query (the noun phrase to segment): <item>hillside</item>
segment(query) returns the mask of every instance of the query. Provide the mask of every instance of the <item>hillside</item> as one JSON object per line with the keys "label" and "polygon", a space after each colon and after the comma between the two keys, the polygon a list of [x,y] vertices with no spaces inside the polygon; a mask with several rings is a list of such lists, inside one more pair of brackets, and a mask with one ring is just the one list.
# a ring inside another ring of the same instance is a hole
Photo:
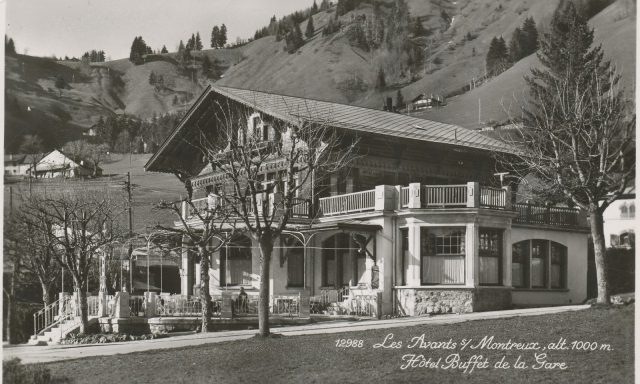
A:
{"label": "hillside", "polygon": [[[456,124],[470,128],[478,128],[489,122],[505,122],[510,116],[517,116],[520,110],[519,106],[526,97],[523,77],[529,73],[531,68],[539,65],[539,61],[534,54],[517,63],[511,68],[483,85],[455,98],[449,98],[447,107],[428,110],[418,115],[420,117]],[[618,1],[607,8],[590,20],[590,24],[595,29],[595,44],[602,44],[606,55],[617,67],[622,77],[620,84],[624,87],[626,96],[634,100],[635,94],[635,44],[631,43],[635,41],[636,29],[635,7],[629,8],[630,2],[624,1]],[[625,44],[620,42],[630,42]]]}
{"label": "hillside", "polygon": [[[127,58],[103,63],[89,63],[69,61],[55,61],[51,59],[22,55],[6,56],[5,151],[17,152],[23,136],[29,134],[38,134],[49,148],[61,147],[65,142],[82,136],[84,129],[92,126],[102,117],[125,114],[147,119],[153,116],[186,109],[191,101],[203,91],[208,81],[200,76],[193,76],[174,60],[175,54],[149,56],[147,63],[135,67]],[[206,54],[221,72],[240,59],[241,50],[221,50],[202,50],[194,54],[196,64]],[[149,79],[152,70],[155,75],[164,77],[162,86],[150,84]],[[59,78],[64,79],[64,87],[58,88],[56,84]]]}
{"label": "hillside", "polygon": [[[528,17],[533,17],[539,30],[544,29],[559,0],[457,0],[407,0],[410,21],[417,18],[425,32],[421,37],[411,32],[405,42],[419,55],[420,63],[406,67],[407,56],[398,57],[382,50],[367,49],[353,42],[352,27],[360,20],[375,20],[376,11],[384,18],[393,10],[393,0],[384,0],[375,10],[370,2],[357,2],[357,6],[339,17],[342,28],[326,36],[321,32],[331,19],[335,20],[336,6],[312,15],[315,34],[293,53],[287,53],[284,39],[277,41],[275,36],[266,36],[235,49],[212,49],[195,52],[187,62],[183,62],[177,53],[147,55],[145,64],[135,66],[127,59],[91,64],[18,55],[6,57],[5,151],[16,153],[25,134],[37,133],[50,148],[61,146],[64,142],[81,136],[82,129],[93,126],[101,117],[125,114],[145,119],[171,112],[184,111],[209,82],[221,76],[218,82],[222,85],[260,90],[378,108],[386,97],[395,97],[396,91],[401,90],[406,101],[422,93],[447,95],[484,76],[486,55],[491,38],[502,35],[508,42],[514,30]],[[488,123],[506,120],[505,108],[522,98],[522,78],[537,61],[533,55],[520,61],[504,73],[459,96],[448,98],[448,106],[423,112],[420,117],[476,128]],[[590,20],[596,31],[597,42],[602,43],[608,56],[619,66],[629,95],[633,95],[635,80],[635,6],[634,0],[619,0]],[[215,68],[215,74],[207,78],[202,73],[202,58],[206,55]],[[377,74],[382,67],[387,71],[386,88],[376,88]],[[64,88],[55,87],[58,76],[64,79]],[[152,84],[150,77],[162,77],[162,82]],[[299,24],[301,31],[306,29],[307,19]]]}

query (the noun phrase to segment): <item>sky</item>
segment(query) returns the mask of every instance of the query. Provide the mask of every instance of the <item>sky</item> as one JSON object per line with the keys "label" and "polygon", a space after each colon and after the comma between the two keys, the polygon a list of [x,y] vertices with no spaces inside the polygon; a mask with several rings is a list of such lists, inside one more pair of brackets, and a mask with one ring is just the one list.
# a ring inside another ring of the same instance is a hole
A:
{"label": "sky", "polygon": [[279,18],[291,12],[309,7],[314,0],[103,0],[8,0],[6,10],[6,34],[15,40],[17,52],[37,56],[80,56],[85,52],[93,49],[105,51],[107,58],[116,59],[127,58],[134,37],[141,36],[152,49],[160,49],[164,44],[169,51],[175,51],[180,40],[186,41],[193,34],[199,31],[205,48],[209,47],[211,31],[214,25],[226,24],[228,32],[228,42],[235,42],[236,37],[247,38],[252,37],[256,29],[268,24],[273,14]]}

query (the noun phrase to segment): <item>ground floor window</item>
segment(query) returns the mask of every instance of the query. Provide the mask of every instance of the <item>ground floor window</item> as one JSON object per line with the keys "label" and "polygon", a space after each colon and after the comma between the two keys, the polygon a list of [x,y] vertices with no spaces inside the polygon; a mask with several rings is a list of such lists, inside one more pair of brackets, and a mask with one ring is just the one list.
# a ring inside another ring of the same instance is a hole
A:
{"label": "ground floor window", "polygon": [[304,255],[302,249],[292,249],[288,251],[287,262],[287,278],[288,276],[287,285],[289,287],[303,287],[304,283]]}
{"label": "ground floor window", "polygon": [[220,272],[220,276],[221,286],[240,285],[251,285],[252,259],[252,255],[251,240],[245,236],[234,240],[220,250],[220,261],[221,265]]}
{"label": "ground floor window", "polygon": [[534,239],[523,241],[513,244],[512,251],[512,285],[517,288],[550,288],[559,289],[566,288],[567,264],[567,248],[563,245],[552,241],[544,240]]}
{"label": "ground floor window", "polygon": [[420,233],[421,277],[421,283],[426,285],[433,284],[464,284],[465,265],[465,228],[430,228],[422,227]]}
{"label": "ground floor window", "polygon": [[498,229],[493,229],[481,228],[479,232],[479,262],[480,272],[479,276],[481,285],[500,285],[502,281],[502,230]]}

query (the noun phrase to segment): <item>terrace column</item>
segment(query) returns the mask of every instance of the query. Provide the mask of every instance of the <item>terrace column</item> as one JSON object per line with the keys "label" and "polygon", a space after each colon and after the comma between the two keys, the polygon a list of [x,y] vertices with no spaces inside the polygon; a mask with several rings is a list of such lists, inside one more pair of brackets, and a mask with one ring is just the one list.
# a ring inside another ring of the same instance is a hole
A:
{"label": "terrace column", "polygon": [[503,274],[503,285],[508,287],[512,287],[512,249],[511,230],[511,226],[505,229],[503,236]]}
{"label": "terrace column", "polygon": [[107,315],[106,287],[106,253],[102,252],[100,256],[100,282],[98,296],[99,307],[98,308],[98,317],[103,317]]}
{"label": "terrace column", "polygon": [[186,242],[186,239],[183,239],[183,243],[181,259],[180,277],[181,281],[181,295],[189,295],[193,293],[192,289],[194,284],[193,257],[190,253],[188,248],[190,244]]}
{"label": "terrace column", "polygon": [[478,286],[479,282],[479,228],[477,222],[466,224],[466,234],[465,257],[465,286],[472,287]]}
{"label": "terrace column", "polygon": [[420,227],[412,222],[408,222],[408,254],[406,277],[406,286],[417,286],[421,285],[420,268]]}

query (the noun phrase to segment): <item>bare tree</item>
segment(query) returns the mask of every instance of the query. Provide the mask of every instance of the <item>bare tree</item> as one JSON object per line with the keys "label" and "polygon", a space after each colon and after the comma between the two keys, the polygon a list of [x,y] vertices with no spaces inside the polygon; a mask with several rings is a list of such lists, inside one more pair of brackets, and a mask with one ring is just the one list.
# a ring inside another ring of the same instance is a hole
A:
{"label": "bare tree", "polygon": [[[169,226],[157,225],[155,229],[161,232],[155,232],[148,235],[147,241],[152,241],[163,249],[167,249],[166,243],[171,242],[176,236],[180,236],[184,247],[192,247],[196,249],[197,260],[201,265],[200,288],[199,293],[202,307],[201,332],[208,332],[210,319],[212,315],[212,310],[209,279],[209,270],[212,253],[218,250],[230,241],[235,230],[237,220],[230,217],[230,211],[221,205],[215,204],[209,204],[202,206],[194,204],[189,196],[186,200],[175,202],[160,202],[156,207],[161,210],[170,211],[179,221],[179,225],[173,227]],[[198,226],[188,222],[188,218],[183,215],[182,208],[183,202],[187,205],[190,219],[198,219]]]}
{"label": "bare tree", "polygon": [[29,217],[32,224],[39,232],[47,234],[47,240],[55,252],[55,257],[72,275],[75,290],[78,296],[81,322],[80,333],[86,333],[88,329],[88,318],[86,290],[90,273],[90,268],[95,265],[95,261],[100,253],[105,251],[106,247],[120,236],[119,217],[124,211],[115,200],[110,197],[108,193],[85,191],[67,191],[32,197],[23,207],[24,214]]}
{"label": "bare tree", "polygon": [[81,161],[85,160],[89,161],[92,169],[92,176],[94,177],[98,176],[99,165],[109,158],[109,146],[106,144],[93,144],[83,140],[78,140],[67,143],[63,149],[68,153],[73,156],[75,161]]}
{"label": "bare tree", "polygon": [[329,114],[318,113],[308,106],[298,111],[291,111],[291,115],[300,117],[294,122],[288,122],[255,113],[250,108],[242,107],[228,103],[216,102],[216,130],[201,130],[199,135],[191,144],[201,152],[214,173],[220,174],[224,180],[216,192],[218,203],[230,216],[237,219],[239,227],[258,243],[260,252],[260,287],[258,311],[259,319],[259,335],[269,336],[270,264],[275,243],[285,230],[293,213],[308,210],[312,214],[312,202],[318,191],[314,189],[315,178],[319,175],[324,175],[339,171],[347,166],[354,157],[357,138],[339,134],[331,125]]}
{"label": "bare tree", "polygon": [[[48,238],[48,234],[51,233],[52,228],[47,226],[46,219],[41,214],[34,212],[30,215],[23,214],[22,212],[18,212],[14,217],[10,227],[11,231],[8,235],[11,241],[10,244],[15,244],[15,252],[20,252],[20,264],[23,271],[36,278],[40,284],[42,291],[42,299],[45,307],[53,301],[51,291],[53,286],[60,273],[60,266],[55,257],[55,251]],[[28,199],[26,204],[29,204]]]}
{"label": "bare tree", "polygon": [[599,303],[609,303],[609,296],[605,260],[605,245],[603,227],[603,212],[631,186],[635,172],[635,115],[625,102],[618,83],[619,78],[610,62],[604,61],[601,47],[591,48],[593,32],[570,1],[561,5],[554,15],[551,30],[541,42],[541,51],[537,54],[546,69],[533,69],[531,77],[527,78],[531,96],[524,108],[524,126],[518,139],[507,138],[517,149],[513,157],[502,157],[501,165],[520,177],[533,176],[541,182],[537,192],[545,196],[559,198],[588,212],[595,254]]}

